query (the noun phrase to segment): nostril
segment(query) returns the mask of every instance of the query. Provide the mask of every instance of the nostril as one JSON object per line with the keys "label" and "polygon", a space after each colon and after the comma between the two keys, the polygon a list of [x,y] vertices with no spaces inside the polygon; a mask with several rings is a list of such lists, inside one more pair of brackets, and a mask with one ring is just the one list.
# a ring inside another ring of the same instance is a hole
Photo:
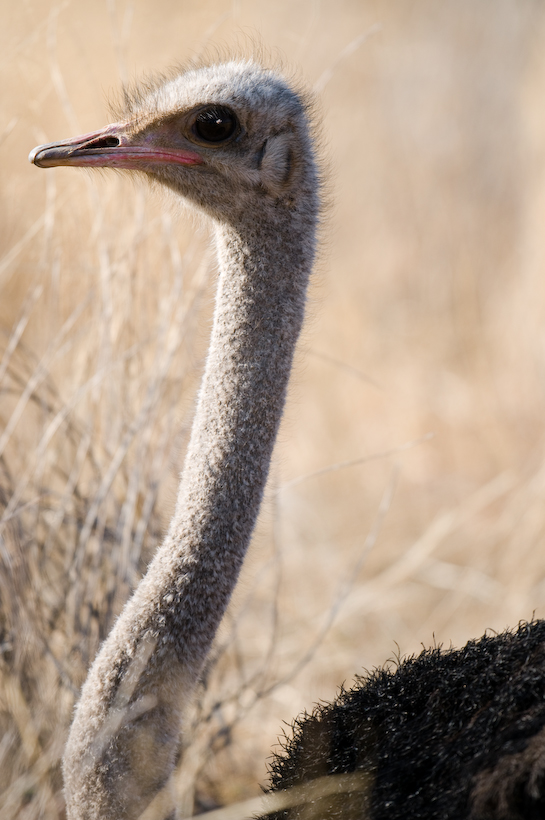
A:
{"label": "nostril", "polygon": [[80,150],[84,150],[102,148],[107,148],[118,147],[120,144],[120,139],[114,136],[108,136],[103,138],[99,138],[95,140],[92,140],[80,147]]}

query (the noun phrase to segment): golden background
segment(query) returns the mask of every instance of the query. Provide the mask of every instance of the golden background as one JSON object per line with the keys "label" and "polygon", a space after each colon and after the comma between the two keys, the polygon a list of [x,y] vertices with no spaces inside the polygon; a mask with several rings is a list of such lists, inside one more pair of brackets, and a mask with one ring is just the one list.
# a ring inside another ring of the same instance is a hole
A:
{"label": "golden background", "polygon": [[170,198],[124,176],[71,169],[38,170],[26,161],[33,145],[97,129],[109,120],[108,105],[125,83],[199,55],[257,54],[317,92],[328,191],[322,247],[265,503],[248,559],[193,718],[192,746],[185,752],[186,805],[203,808],[255,795],[266,780],[265,760],[285,721],[352,681],[354,674],[437,642],[449,646],[545,613],[545,9],[538,0],[419,0],[408,2],[329,0],[241,2],[150,0],[53,3],[3,0],[0,34],[0,288],[0,813],[3,818],[63,817],[59,762],[75,697],[91,659],[165,529],[173,502],[210,328],[215,272],[206,228]]}

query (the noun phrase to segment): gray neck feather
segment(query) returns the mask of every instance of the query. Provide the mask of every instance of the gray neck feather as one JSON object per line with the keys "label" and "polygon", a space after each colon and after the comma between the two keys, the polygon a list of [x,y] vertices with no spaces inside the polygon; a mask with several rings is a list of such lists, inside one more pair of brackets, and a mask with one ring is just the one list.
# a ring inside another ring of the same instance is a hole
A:
{"label": "gray neck feather", "polygon": [[254,213],[242,218],[237,226],[217,225],[216,233],[220,272],[213,332],[174,516],[168,533],[143,579],[102,648],[83,688],[65,753],[64,770],[69,820],[137,818],[172,773],[179,742],[184,705],[191,695],[235,585],[255,523],[268,474],[271,455],[283,409],[293,354],[303,319],[306,287],[313,260],[317,209],[315,194],[297,212],[282,204],[265,208],[257,223]]}

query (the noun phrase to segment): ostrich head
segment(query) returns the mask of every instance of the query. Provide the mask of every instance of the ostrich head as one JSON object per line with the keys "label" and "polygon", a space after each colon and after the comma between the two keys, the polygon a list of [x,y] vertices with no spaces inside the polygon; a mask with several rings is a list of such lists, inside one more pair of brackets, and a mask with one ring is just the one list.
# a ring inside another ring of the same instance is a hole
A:
{"label": "ostrich head", "polygon": [[263,209],[270,212],[282,204],[292,210],[316,188],[311,142],[308,131],[306,106],[278,75],[251,63],[235,61],[189,71],[168,81],[144,89],[127,101],[123,119],[98,131],[60,142],[39,146],[30,153],[29,160],[39,167],[66,165],[137,170],[166,185],[221,222],[239,222],[241,214],[254,215]]}

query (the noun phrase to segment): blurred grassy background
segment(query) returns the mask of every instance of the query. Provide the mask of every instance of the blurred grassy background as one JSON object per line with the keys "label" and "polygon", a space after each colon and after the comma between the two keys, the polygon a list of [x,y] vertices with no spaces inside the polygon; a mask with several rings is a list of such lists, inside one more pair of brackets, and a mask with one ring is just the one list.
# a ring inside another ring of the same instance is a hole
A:
{"label": "blurred grassy background", "polygon": [[59,762],[73,704],[88,665],[157,543],[170,515],[207,341],[214,291],[214,266],[206,229],[162,196],[123,176],[70,169],[36,170],[25,159],[33,145],[96,129],[108,120],[107,104],[123,83],[208,50],[260,52],[319,92],[331,196],[322,251],[267,497],[243,576],[204,683],[185,764],[187,810],[257,794],[269,750],[285,722],[318,699],[328,699],[357,672],[436,642],[458,646],[484,632],[545,615],[545,332],[545,105],[545,10],[539,0],[418,0],[400,3],[365,0],[247,2],[147,0],[93,2],[3,1],[1,37],[0,166],[0,512],[0,814],[4,818],[63,817]]}

